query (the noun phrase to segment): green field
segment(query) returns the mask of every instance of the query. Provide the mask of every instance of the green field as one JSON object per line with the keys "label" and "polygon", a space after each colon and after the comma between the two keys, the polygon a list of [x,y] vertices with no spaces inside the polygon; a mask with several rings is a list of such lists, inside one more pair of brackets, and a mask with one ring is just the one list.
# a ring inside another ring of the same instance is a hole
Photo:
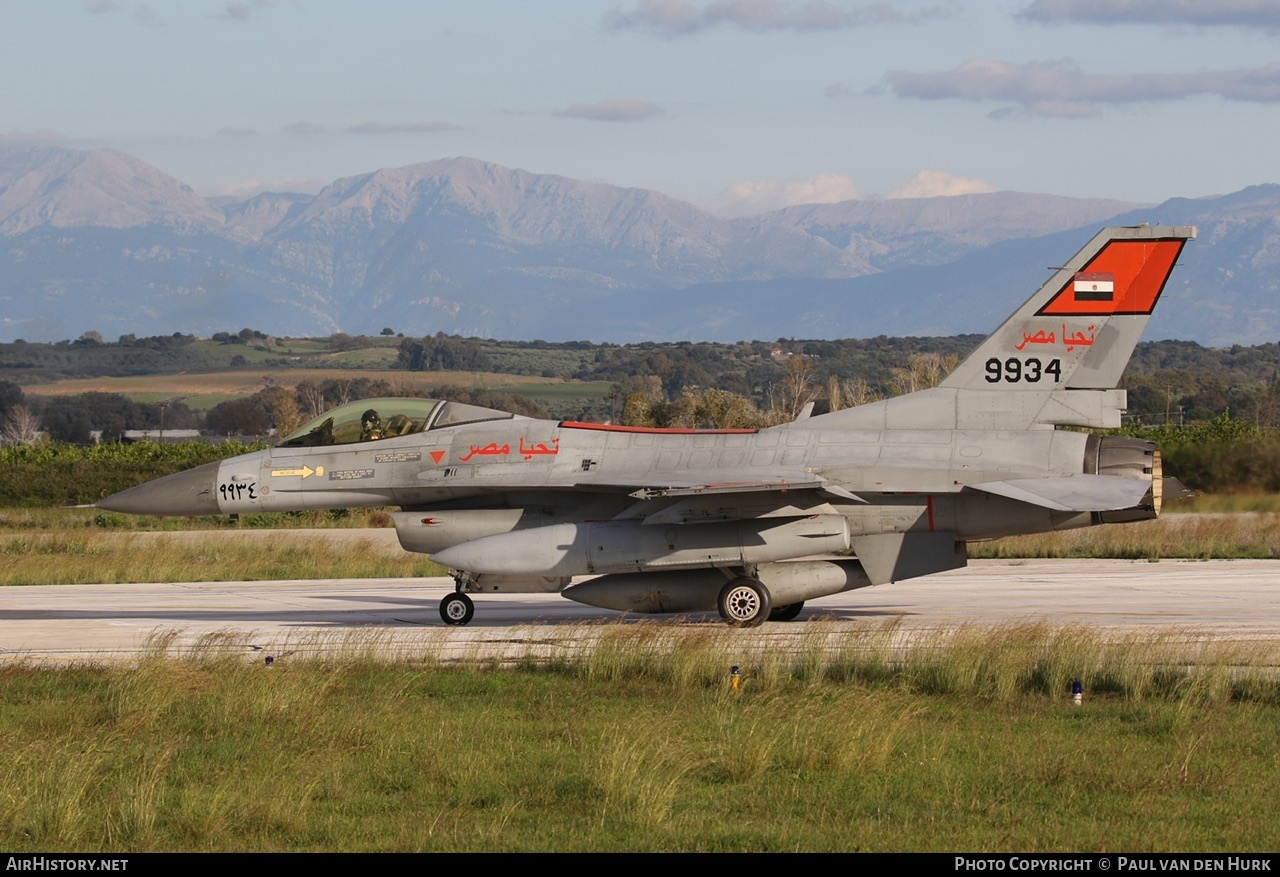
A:
{"label": "green field", "polygon": [[[1201,649],[1191,665],[1173,638],[1103,642],[1087,631],[1030,626],[929,637],[904,651],[887,648],[894,628],[813,623],[799,650],[743,651],[741,632],[674,625],[607,625],[594,652],[573,659],[508,668],[445,665],[428,650],[380,661],[365,657],[359,638],[321,660],[285,656],[271,668],[231,656],[238,644],[219,637],[185,654],[162,642],[138,666],[83,666],[54,670],[11,664],[0,669],[0,738],[5,742],[0,785],[0,834],[10,852],[71,850],[802,851],[1215,851],[1270,850],[1280,839],[1273,803],[1280,767],[1274,743],[1280,719],[1274,649]],[[1077,677],[1085,683],[1084,705],[1073,707],[1066,692]],[[729,664],[743,667],[741,690],[729,689]]]}
{"label": "green field", "polygon": [[24,387],[24,394],[34,397],[68,396],[89,392],[117,393],[139,402],[155,402],[179,399],[193,409],[206,410],[224,401],[250,396],[270,384],[292,388],[302,381],[344,380],[358,377],[387,381],[398,394],[428,393],[435,388],[446,386],[475,387],[523,395],[557,409],[562,402],[583,403],[598,401],[609,394],[612,385],[606,381],[567,381],[563,379],[485,372],[410,372],[392,369],[298,368],[267,367],[262,369],[222,371],[194,374],[62,379]]}

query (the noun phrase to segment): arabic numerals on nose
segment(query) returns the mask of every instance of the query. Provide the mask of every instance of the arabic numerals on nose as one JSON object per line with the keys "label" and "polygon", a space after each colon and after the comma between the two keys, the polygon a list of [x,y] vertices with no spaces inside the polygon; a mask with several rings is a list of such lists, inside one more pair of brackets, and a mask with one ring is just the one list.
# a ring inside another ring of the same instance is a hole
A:
{"label": "arabic numerals on nose", "polygon": [[219,490],[224,500],[233,501],[247,497],[252,500],[257,498],[255,489],[257,483],[252,483],[248,485],[233,483],[224,483],[219,485]]}
{"label": "arabic numerals on nose", "polygon": [[993,356],[985,362],[985,380],[990,383],[1006,382],[1011,383],[1023,382],[1036,383],[1050,377],[1055,383],[1061,381],[1061,363],[1057,358],[1044,362],[1037,358],[1020,359],[1014,356],[1003,360]]}

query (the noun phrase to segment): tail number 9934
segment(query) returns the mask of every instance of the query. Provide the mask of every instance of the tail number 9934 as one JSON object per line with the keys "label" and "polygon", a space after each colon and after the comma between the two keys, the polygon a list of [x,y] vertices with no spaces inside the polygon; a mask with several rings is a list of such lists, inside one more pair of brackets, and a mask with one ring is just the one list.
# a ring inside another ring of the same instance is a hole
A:
{"label": "tail number 9934", "polygon": [[1023,382],[1037,383],[1047,379],[1057,383],[1061,381],[1061,364],[1059,359],[1053,358],[1046,363],[1037,358],[1020,359],[1015,356],[1002,360],[993,356],[985,362],[985,380],[990,383],[1006,382],[1011,383]]}

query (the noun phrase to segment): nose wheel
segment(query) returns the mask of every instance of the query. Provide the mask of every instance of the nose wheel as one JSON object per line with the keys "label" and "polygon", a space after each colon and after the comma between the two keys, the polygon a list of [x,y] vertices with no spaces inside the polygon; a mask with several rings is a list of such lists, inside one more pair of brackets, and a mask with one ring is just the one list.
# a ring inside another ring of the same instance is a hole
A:
{"label": "nose wheel", "polygon": [[441,600],[439,607],[441,617],[445,624],[453,626],[465,625],[472,620],[475,610],[474,604],[470,597],[461,592],[448,595]]}

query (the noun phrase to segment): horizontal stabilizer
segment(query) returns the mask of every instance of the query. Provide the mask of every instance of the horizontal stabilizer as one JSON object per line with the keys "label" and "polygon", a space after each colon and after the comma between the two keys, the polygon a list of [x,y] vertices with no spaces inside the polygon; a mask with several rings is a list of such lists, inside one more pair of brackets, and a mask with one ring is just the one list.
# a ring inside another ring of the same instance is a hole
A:
{"label": "horizontal stabilizer", "polygon": [[1131,508],[1139,504],[1152,486],[1147,480],[1106,475],[1080,474],[1071,476],[1006,480],[969,485],[974,489],[1058,511],[1078,512],[1109,511]]}

